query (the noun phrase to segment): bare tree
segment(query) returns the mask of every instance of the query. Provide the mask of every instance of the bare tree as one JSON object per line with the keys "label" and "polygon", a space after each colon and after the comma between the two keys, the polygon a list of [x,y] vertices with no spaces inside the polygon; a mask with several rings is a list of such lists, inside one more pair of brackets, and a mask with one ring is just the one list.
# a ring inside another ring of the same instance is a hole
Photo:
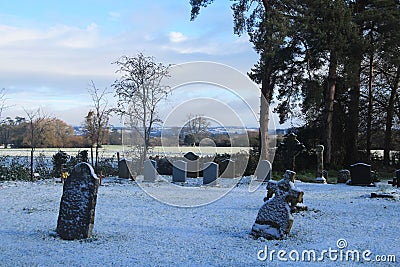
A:
{"label": "bare tree", "polygon": [[112,85],[116,92],[118,99],[116,113],[125,118],[130,126],[143,141],[143,149],[141,155],[141,162],[147,158],[147,152],[150,145],[150,133],[155,124],[162,122],[157,112],[158,105],[162,100],[166,98],[169,93],[169,87],[161,85],[163,78],[167,77],[169,72],[169,66],[155,62],[155,57],[144,56],[141,52],[135,57],[123,56],[115,62],[119,69],[115,72],[121,74],[121,77],[115,81]]}
{"label": "bare tree", "polygon": [[[85,119],[84,128],[86,135],[89,140],[91,147],[91,163],[97,170],[99,154],[99,149],[105,141],[107,134],[107,129],[109,121],[111,110],[109,107],[108,101],[106,97],[109,93],[106,88],[102,90],[98,89],[93,81],[91,81],[89,90],[92,100],[92,110],[89,111]],[[95,155],[93,155],[93,147],[95,147]]]}
{"label": "bare tree", "polygon": [[194,115],[189,113],[187,121],[184,127],[184,129],[185,133],[192,136],[193,140],[194,146],[200,142],[200,138],[208,134],[208,129],[210,125],[210,122],[203,116],[205,115],[197,114]]}
{"label": "bare tree", "polygon": [[36,111],[29,111],[25,110],[27,117],[27,122],[26,120],[27,125],[26,129],[27,133],[25,143],[27,143],[31,149],[30,154],[30,172],[31,180],[34,181],[34,153],[37,147],[43,143],[43,134],[46,130],[46,129],[53,119],[43,112],[39,107]]}

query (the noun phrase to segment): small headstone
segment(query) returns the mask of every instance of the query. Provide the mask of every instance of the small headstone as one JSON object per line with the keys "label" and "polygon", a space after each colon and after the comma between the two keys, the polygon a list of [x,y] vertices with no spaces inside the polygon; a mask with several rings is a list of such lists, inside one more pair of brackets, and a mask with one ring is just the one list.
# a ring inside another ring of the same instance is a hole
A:
{"label": "small headstone", "polygon": [[258,181],[269,181],[271,178],[272,165],[271,164],[268,160],[263,160],[259,161],[256,171],[256,176]]}
{"label": "small headstone", "polygon": [[63,239],[69,240],[89,238],[91,237],[94,224],[95,208],[96,204],[99,181],[92,167],[87,163],[81,163],[76,165],[70,175],[65,181],[63,187],[63,194],[61,200],[58,220],[57,225],[57,234]]}
{"label": "small headstone", "polygon": [[118,161],[118,176],[119,178],[123,178],[130,179],[132,177],[128,166],[129,162],[125,159],[120,159],[122,160]]}
{"label": "small headstone", "polygon": [[204,164],[203,175],[203,184],[205,185],[210,184],[216,181],[218,177],[218,164],[213,162],[209,162]]}
{"label": "small headstone", "polygon": [[324,147],[323,145],[319,145],[316,147],[317,163],[317,174],[315,180],[315,182],[320,183],[327,183],[326,177],[324,177],[324,168],[323,155]]}
{"label": "small headstone", "polygon": [[199,176],[199,156],[192,152],[189,152],[184,155],[184,160],[187,164],[187,177],[194,178],[200,177]]}
{"label": "small headstone", "polygon": [[182,183],[186,182],[187,164],[185,161],[180,160],[173,162],[173,167],[172,182],[177,182]]}
{"label": "small headstone", "polygon": [[226,159],[221,162],[220,175],[221,178],[235,178],[235,161],[230,159]]}
{"label": "small headstone", "polygon": [[157,175],[157,162],[153,160],[146,160],[144,163],[144,181],[147,182],[155,182]]}
{"label": "small headstone", "polygon": [[346,169],[344,169],[339,171],[338,176],[337,183],[346,183],[349,179],[350,181],[350,171]]}
{"label": "small headstone", "polygon": [[367,186],[372,184],[373,180],[371,176],[371,165],[370,165],[363,163],[357,163],[350,166],[351,181],[351,185],[367,185]]}
{"label": "small headstone", "polygon": [[257,238],[259,237],[263,237],[267,239],[282,239],[290,232],[293,222],[293,217],[291,214],[291,207],[295,207],[297,203],[302,202],[304,193],[296,188],[295,187],[293,182],[294,180],[295,172],[287,170],[284,176],[280,181],[269,181],[267,186],[270,197],[263,205],[259,211],[255,222],[252,228],[252,235]]}

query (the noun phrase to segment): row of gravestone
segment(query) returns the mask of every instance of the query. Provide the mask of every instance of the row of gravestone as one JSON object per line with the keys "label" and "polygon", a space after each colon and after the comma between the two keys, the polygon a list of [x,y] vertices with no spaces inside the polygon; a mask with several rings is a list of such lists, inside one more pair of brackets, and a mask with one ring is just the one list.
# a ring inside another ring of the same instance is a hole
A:
{"label": "row of gravestone", "polygon": [[[188,176],[188,171],[187,162],[182,160],[178,160],[173,163],[172,182],[181,183],[185,183]],[[214,162],[203,163],[203,185],[210,184],[216,181],[219,176],[219,165]],[[157,175],[157,162],[153,160],[148,160],[144,162],[144,182],[155,182]],[[261,160],[257,168],[256,173],[257,180],[265,181],[270,180],[271,176],[271,163],[266,160]],[[235,178],[235,162],[229,159],[229,165],[228,163],[224,172],[221,176],[223,178]]]}
{"label": "row of gravestone", "polygon": [[[198,178],[201,172],[203,179],[203,184],[209,184],[215,181],[218,177],[225,178],[236,178],[235,167],[235,161],[229,159],[222,162],[223,172],[220,172],[218,163],[212,162],[203,163],[203,169],[199,170],[199,162],[195,161],[189,161],[179,160],[172,163],[172,182],[185,182],[187,178]],[[255,175],[257,180],[266,181],[271,179],[271,169],[272,167],[270,162],[266,160],[261,160],[257,167]],[[155,182],[158,174],[157,169],[157,162],[154,160],[148,160],[144,162],[144,182]],[[119,178],[132,178],[129,163],[125,158],[118,162],[119,170]]]}

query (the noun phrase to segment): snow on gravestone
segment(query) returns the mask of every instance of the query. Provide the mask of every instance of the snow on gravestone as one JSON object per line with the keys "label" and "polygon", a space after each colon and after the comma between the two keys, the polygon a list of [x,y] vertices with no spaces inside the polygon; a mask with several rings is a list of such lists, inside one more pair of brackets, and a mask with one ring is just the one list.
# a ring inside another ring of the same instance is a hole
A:
{"label": "snow on gravestone", "polygon": [[[269,181],[267,186],[268,190],[269,198],[263,205],[259,211],[251,233],[255,238],[262,237],[269,239],[281,239],[290,232],[293,222],[293,217],[291,214],[291,207],[295,207],[297,203],[302,202],[303,192],[295,188],[293,181],[294,179],[295,172],[287,170],[283,178],[279,181]],[[274,196],[269,199],[273,194]]]}
{"label": "snow on gravestone", "polygon": [[70,240],[87,238],[91,237],[94,224],[95,208],[96,204],[99,181],[91,165],[84,163],[80,163],[75,166],[70,175],[64,182],[62,199],[61,197],[59,214],[57,226],[57,234],[63,239]]}

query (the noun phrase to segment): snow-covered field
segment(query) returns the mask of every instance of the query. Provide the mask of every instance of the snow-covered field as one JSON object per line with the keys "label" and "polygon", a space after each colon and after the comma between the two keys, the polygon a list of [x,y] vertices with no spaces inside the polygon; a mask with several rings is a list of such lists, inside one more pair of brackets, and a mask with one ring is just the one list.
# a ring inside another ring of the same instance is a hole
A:
{"label": "snow-covered field", "polygon": [[[361,264],[365,266],[400,266],[400,200],[370,199],[368,194],[382,190],[399,194],[400,190],[383,185],[374,188],[339,185],[308,184],[296,181],[296,186],[305,192],[304,203],[309,207],[309,211],[294,214],[294,223],[290,235],[284,240],[279,241],[257,240],[252,239],[249,234],[264,196],[264,186],[253,193],[249,193],[248,187],[244,184],[235,188],[224,197],[211,204],[195,208],[178,208],[161,203],[148,196],[135,182],[107,182],[99,189],[93,238],[81,241],[64,241],[55,236],[59,205],[62,193],[62,185],[51,180],[32,183],[24,182],[0,182],[0,266],[231,266],[322,265],[316,262],[325,249],[323,265],[327,266],[348,266]],[[388,256],[395,255],[397,262],[378,263],[375,256]],[[360,252],[360,262],[346,261],[346,256],[356,252]],[[306,259],[312,251],[316,251],[316,260],[301,262],[302,253]],[[268,255],[274,250],[273,255],[262,261],[257,258],[266,258],[263,250],[267,247]],[[222,190],[224,188],[209,188],[204,192]],[[163,183],[147,186],[156,186],[163,190]],[[285,262],[278,259],[279,249],[281,258],[289,261]],[[298,254],[299,262],[294,262]],[[366,260],[362,258],[363,252]]]}

